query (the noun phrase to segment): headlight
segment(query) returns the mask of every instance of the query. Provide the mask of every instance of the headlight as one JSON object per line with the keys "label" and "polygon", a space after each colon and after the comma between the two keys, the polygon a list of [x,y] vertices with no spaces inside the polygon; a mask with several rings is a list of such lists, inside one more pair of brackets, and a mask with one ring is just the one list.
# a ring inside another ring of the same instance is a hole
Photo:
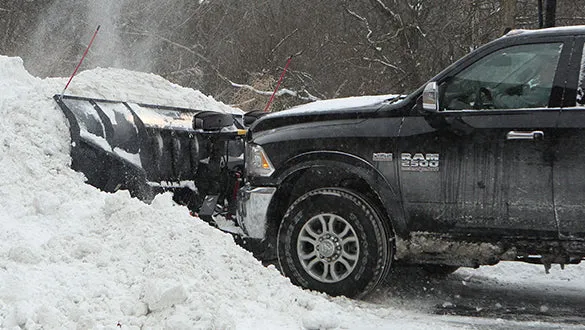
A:
{"label": "headlight", "polygon": [[271,162],[262,147],[254,144],[248,143],[246,147],[246,170],[248,175],[253,176],[269,177],[275,170]]}

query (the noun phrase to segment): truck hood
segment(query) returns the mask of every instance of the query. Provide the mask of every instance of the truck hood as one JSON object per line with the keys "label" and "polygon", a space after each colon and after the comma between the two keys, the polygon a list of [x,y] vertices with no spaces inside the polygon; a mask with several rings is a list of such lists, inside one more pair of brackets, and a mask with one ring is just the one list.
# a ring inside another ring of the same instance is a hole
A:
{"label": "truck hood", "polygon": [[371,107],[386,101],[395,99],[401,95],[388,94],[386,95],[375,95],[341,98],[325,100],[321,100],[297,106],[281,112],[280,113],[292,114],[307,113],[316,113],[326,111],[331,111],[340,110],[345,111],[358,108]]}
{"label": "truck hood", "polygon": [[402,95],[392,94],[376,95],[364,96],[341,98],[317,101],[310,103],[294,107],[289,109],[264,116],[257,121],[249,130],[253,132],[258,132],[273,129],[284,126],[319,121],[368,118],[368,114],[374,113],[384,105],[402,98]]}

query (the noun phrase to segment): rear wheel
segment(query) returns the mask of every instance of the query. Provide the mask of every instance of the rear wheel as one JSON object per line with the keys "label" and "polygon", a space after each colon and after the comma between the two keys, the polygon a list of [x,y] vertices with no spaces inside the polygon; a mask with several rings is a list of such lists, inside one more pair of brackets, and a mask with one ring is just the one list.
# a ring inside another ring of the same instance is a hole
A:
{"label": "rear wheel", "polygon": [[338,188],[320,188],[307,193],[298,198],[288,209],[279,228],[277,248],[278,259],[282,271],[294,284],[333,295],[344,295],[350,297],[361,297],[374,289],[388,272],[393,255],[393,242],[389,241],[391,231],[386,229],[376,209],[362,196],[349,190]]}

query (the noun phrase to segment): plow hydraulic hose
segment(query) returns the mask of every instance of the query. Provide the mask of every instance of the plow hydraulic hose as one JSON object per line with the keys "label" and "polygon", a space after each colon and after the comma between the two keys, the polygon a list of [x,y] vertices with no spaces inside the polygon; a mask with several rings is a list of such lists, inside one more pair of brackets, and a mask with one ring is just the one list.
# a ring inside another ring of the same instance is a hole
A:
{"label": "plow hydraulic hose", "polygon": [[69,79],[66,85],[61,94],[62,96],[68,87],[70,83],[80,67],[90,48],[100,28],[100,25],[98,25],[88,45],[88,46],[83,54],[81,59],[75,69],[73,73]]}

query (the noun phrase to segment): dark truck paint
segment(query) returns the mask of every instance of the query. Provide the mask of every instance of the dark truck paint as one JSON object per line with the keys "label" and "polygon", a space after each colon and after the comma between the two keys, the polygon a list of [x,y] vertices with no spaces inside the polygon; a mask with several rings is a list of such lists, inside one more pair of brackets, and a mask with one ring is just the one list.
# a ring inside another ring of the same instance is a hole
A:
{"label": "dark truck paint", "polygon": [[[564,264],[579,263],[585,256],[585,61],[584,54],[585,26],[530,31],[516,30],[476,50],[454,63],[411,94],[363,106],[328,109],[294,109],[264,116],[252,125],[247,134],[246,186],[240,193],[239,220],[244,230],[264,243],[266,259],[276,254],[281,269],[295,284],[329,293],[359,297],[374,289],[395,261],[427,265],[428,269],[446,273],[462,266],[473,267],[495,264],[501,260],[543,263],[547,271],[552,263]],[[550,96],[546,104],[517,107],[496,104],[498,92],[515,99],[532,89]],[[542,65],[536,65],[538,59],[556,63],[556,69],[547,84]],[[531,73],[541,75],[524,82]]]}

